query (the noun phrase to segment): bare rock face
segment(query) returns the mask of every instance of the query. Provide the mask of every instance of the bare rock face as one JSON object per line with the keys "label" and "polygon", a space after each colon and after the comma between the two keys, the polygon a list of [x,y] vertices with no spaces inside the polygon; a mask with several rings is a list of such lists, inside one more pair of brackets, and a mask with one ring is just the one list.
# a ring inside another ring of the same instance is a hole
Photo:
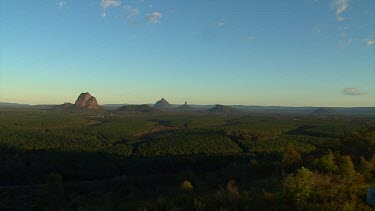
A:
{"label": "bare rock face", "polygon": [[79,109],[86,109],[93,110],[97,110],[101,108],[98,103],[96,98],[92,96],[87,92],[85,93],[81,93],[75,103],[75,107]]}

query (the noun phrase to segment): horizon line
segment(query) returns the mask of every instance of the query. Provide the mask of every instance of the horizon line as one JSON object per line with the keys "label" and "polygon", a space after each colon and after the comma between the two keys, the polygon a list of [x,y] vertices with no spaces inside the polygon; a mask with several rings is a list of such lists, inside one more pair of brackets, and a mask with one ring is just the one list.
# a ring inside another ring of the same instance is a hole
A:
{"label": "horizon line", "polygon": [[[237,106],[258,107],[280,107],[301,108],[375,108],[375,104],[374,106],[369,105],[367,106],[315,106],[309,105],[299,106],[295,106],[289,105],[291,106],[285,105],[262,105],[258,104],[258,105],[254,104],[250,105],[242,104],[222,104],[218,103],[208,104],[189,104],[188,102],[188,105],[203,106],[213,106],[217,105],[232,106]],[[5,104],[10,104],[25,105],[32,106],[53,105],[62,105],[66,103],[71,103],[69,102],[65,102],[60,104],[48,103],[31,104],[27,103],[9,102],[0,101],[0,104],[4,103]],[[102,103],[104,104],[99,104],[99,106],[114,105],[153,105],[156,103]],[[172,105],[184,105],[184,103],[180,104],[170,103]]]}

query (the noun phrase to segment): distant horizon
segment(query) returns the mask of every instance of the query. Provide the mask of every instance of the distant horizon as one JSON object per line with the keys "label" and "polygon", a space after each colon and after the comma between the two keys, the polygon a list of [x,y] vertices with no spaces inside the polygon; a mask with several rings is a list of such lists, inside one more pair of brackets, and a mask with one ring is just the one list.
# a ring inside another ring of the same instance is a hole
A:
{"label": "distant horizon", "polygon": [[[370,108],[375,107],[375,106],[332,106],[310,105],[296,105],[298,106],[290,105],[272,105],[250,104],[241,104],[235,103],[231,104],[215,103],[191,103],[188,101],[186,101],[188,105],[205,106],[213,106],[217,105],[232,106],[247,106],[252,107],[250,106],[269,107],[303,107],[307,108],[311,107],[318,108],[316,107],[327,108],[361,108],[359,107],[366,108]],[[182,105],[186,102],[185,101],[182,103],[178,103],[172,102],[167,99],[163,97],[156,100],[152,104],[151,102],[147,103],[141,103],[143,102],[138,103],[126,102],[113,103],[111,102],[101,103],[99,99],[94,95],[91,96],[94,96],[98,101],[99,105],[143,105],[141,104],[148,105],[153,105],[158,101],[163,98],[168,101],[171,105]],[[61,105],[65,103],[69,103],[74,104],[76,100],[76,99],[72,101],[66,101],[59,103],[36,103],[36,104],[24,102],[17,102],[1,101],[0,99],[0,103],[8,103],[13,104],[28,105],[32,106],[45,105]],[[86,92],[81,92],[84,93]]]}

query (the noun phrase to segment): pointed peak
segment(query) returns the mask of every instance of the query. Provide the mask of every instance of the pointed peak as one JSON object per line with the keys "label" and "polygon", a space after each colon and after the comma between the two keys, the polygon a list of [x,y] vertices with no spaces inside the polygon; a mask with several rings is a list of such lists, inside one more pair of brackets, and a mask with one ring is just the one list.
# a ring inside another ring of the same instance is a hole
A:
{"label": "pointed peak", "polygon": [[165,109],[169,109],[171,106],[168,101],[163,98],[159,101],[158,100],[154,106],[154,108]]}

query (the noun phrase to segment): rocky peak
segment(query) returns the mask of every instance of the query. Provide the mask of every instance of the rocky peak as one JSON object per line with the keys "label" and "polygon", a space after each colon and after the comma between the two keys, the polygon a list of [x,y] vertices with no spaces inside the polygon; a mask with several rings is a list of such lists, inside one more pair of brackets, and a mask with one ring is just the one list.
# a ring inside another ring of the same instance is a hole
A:
{"label": "rocky peak", "polygon": [[75,103],[75,107],[79,109],[85,109],[96,110],[100,109],[100,107],[97,101],[97,99],[93,96],[92,96],[87,92],[85,93],[81,93]]}
{"label": "rocky peak", "polygon": [[154,106],[154,108],[163,109],[170,109],[171,107],[171,106],[168,101],[166,101],[163,97],[162,99],[156,102]]}

